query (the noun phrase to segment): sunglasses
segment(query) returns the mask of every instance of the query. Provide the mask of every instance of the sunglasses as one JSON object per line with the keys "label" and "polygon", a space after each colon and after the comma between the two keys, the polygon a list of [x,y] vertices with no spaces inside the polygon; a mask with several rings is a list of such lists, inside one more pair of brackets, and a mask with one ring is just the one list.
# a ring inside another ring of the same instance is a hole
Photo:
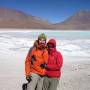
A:
{"label": "sunglasses", "polygon": [[47,44],[48,48],[54,48],[56,47],[52,44],[48,44],[48,46]]}

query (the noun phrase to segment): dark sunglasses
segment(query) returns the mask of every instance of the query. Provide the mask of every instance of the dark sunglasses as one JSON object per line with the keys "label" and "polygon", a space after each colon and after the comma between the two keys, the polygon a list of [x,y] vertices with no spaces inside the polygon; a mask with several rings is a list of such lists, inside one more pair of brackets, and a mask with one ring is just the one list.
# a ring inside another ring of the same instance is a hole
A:
{"label": "dark sunglasses", "polygon": [[48,44],[48,46],[47,44],[48,48],[54,48],[56,47],[52,44]]}

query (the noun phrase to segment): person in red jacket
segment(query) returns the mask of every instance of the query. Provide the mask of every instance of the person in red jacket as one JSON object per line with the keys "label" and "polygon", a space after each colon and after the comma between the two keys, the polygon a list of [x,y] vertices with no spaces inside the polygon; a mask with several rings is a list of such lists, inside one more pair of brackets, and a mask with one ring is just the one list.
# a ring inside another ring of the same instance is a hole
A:
{"label": "person in red jacket", "polygon": [[48,62],[46,68],[46,77],[44,79],[43,85],[43,89],[41,90],[57,90],[57,87],[59,83],[59,79],[61,75],[61,68],[63,63],[63,59],[61,53],[56,50],[56,41],[54,39],[50,39],[47,44],[48,48],[48,55],[49,53],[48,58]]}

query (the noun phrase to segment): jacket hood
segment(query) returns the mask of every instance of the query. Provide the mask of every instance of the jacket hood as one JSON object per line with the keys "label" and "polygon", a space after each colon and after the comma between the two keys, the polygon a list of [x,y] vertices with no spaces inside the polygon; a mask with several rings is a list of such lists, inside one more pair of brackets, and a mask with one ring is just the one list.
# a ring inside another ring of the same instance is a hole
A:
{"label": "jacket hood", "polygon": [[56,48],[56,40],[54,39],[50,39],[47,44],[53,44]]}

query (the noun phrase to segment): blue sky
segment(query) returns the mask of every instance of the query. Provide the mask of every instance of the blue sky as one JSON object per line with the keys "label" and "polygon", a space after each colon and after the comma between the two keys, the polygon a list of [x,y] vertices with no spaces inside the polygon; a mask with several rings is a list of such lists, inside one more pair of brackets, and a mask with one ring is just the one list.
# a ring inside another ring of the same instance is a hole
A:
{"label": "blue sky", "polygon": [[0,0],[0,7],[5,7],[10,8],[17,9],[24,12],[28,14],[30,14],[34,16],[40,17],[44,19],[48,20],[53,23],[61,22],[62,21],[66,19],[70,16],[74,14],[76,12],[80,10],[90,10],[90,0]]}

